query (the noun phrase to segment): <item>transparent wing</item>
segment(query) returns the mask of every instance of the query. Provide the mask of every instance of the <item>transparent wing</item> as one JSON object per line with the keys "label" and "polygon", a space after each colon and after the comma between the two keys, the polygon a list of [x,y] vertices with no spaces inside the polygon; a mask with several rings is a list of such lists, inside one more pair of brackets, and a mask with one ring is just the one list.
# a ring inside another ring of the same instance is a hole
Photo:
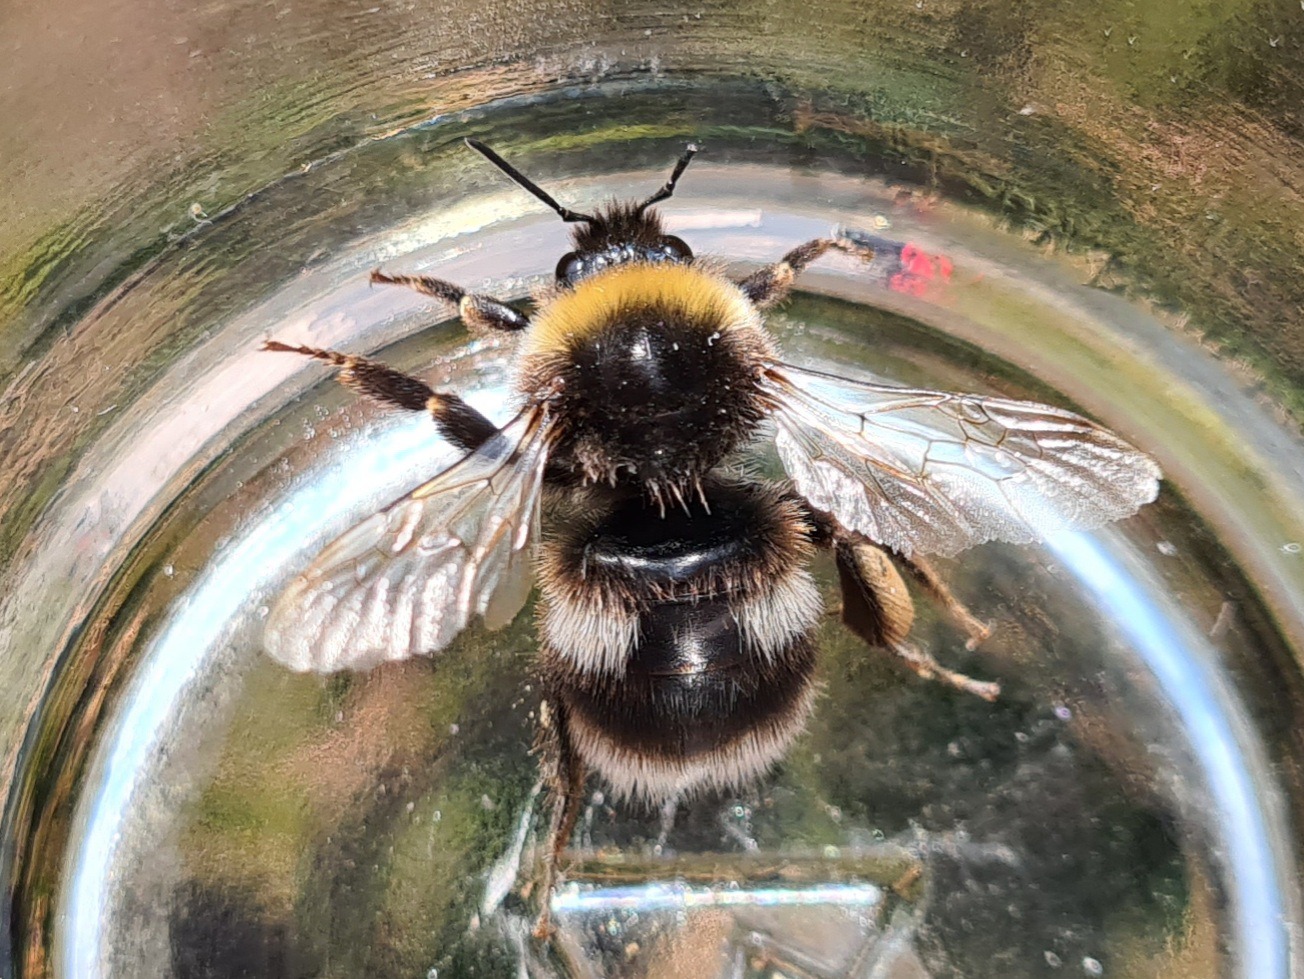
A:
{"label": "transparent wing", "polygon": [[542,478],[547,458],[547,429],[541,408],[533,406],[522,411],[492,439],[419,488],[359,524],[331,543],[283,593],[269,615],[264,634],[265,649],[273,658],[294,670],[326,673],[344,669],[364,669],[384,661],[431,654],[443,648],[478,614],[491,629],[507,624],[520,611],[531,589],[530,545],[537,534]]}
{"label": "transparent wing", "polygon": [[1063,528],[1089,529],[1129,515],[1156,497],[1161,473],[1155,462],[1111,432],[1074,413],[1036,403],[894,387],[850,380],[786,365],[774,365],[763,382],[776,407],[777,450],[797,489],[814,507],[832,514],[844,525],[903,554],[918,552],[951,555],[985,540],[1031,543]]}

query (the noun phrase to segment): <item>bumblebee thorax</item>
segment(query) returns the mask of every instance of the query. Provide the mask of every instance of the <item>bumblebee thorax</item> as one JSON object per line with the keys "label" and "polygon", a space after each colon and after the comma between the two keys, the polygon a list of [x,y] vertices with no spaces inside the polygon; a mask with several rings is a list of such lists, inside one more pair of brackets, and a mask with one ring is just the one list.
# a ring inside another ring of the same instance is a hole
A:
{"label": "bumblebee thorax", "polygon": [[594,276],[560,293],[536,313],[523,344],[518,386],[527,397],[551,396],[557,423],[553,462],[588,482],[638,481],[654,489],[690,485],[752,433],[766,410],[757,382],[773,352],[755,308],[729,279],[689,264],[634,264]]}

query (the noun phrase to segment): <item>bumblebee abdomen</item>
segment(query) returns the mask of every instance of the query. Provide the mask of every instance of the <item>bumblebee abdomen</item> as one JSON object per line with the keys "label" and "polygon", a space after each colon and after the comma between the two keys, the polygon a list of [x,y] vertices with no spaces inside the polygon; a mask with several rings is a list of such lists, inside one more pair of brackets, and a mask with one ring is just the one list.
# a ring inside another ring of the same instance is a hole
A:
{"label": "bumblebee abdomen", "polygon": [[768,769],[799,732],[809,712],[814,690],[815,653],[812,634],[823,607],[806,566],[808,530],[798,512],[767,486],[733,484],[714,479],[703,485],[705,500],[663,514],[640,498],[629,498],[586,525],[572,528],[546,544],[541,572],[543,585],[541,670],[553,699],[562,706],[573,748],[579,757],[602,773],[618,793],[659,801],[706,786],[734,786]]}
{"label": "bumblebee abdomen", "polygon": [[670,488],[691,484],[752,433],[767,410],[757,383],[771,349],[755,309],[731,281],[687,264],[626,265],[583,281],[542,307],[526,336],[519,383],[528,397],[547,392],[556,408],[557,430],[553,454],[554,465],[577,474],[583,481],[615,483],[626,480]]}
{"label": "bumblebee abdomen", "polygon": [[617,794],[657,801],[707,787],[730,788],[761,774],[780,757],[803,726],[811,708],[816,649],[805,633],[786,642],[773,658],[762,657],[746,642],[729,610],[721,603],[717,607],[661,606],[644,615],[638,646],[622,676],[579,676],[556,692],[565,707],[572,744],[578,755],[603,774]]}

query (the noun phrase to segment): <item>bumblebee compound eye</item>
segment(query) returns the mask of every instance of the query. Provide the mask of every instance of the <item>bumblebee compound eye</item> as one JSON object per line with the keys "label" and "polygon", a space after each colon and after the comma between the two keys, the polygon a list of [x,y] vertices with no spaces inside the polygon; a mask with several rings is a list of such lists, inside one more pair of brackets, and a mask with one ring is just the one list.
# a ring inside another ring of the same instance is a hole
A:
{"label": "bumblebee compound eye", "polygon": [[586,264],[577,252],[569,252],[560,258],[555,271],[556,279],[560,282],[573,282],[579,279],[584,273]]}
{"label": "bumblebee compound eye", "polygon": [[661,253],[668,259],[676,261],[687,261],[693,259],[693,254],[686,242],[676,236],[666,236],[661,239],[659,246]]}

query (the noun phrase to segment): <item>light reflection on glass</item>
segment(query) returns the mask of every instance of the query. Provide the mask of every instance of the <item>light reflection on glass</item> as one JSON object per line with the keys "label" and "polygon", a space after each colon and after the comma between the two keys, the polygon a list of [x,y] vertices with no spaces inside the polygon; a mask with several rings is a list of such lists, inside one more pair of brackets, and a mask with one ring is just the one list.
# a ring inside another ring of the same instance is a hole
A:
{"label": "light reflection on glass", "polygon": [[1274,854],[1271,841],[1285,839],[1281,831],[1269,833],[1270,816],[1262,809],[1255,779],[1245,760],[1262,765],[1260,748],[1249,735],[1237,697],[1213,674],[1216,652],[1187,622],[1159,585],[1146,574],[1136,554],[1125,546],[1113,546],[1112,536],[1065,533],[1047,543],[1050,550],[1095,599],[1106,621],[1113,623],[1151,671],[1180,720],[1208,784],[1204,787],[1217,811],[1211,827],[1218,837],[1217,850],[1225,855],[1228,882],[1242,946],[1235,950],[1243,975],[1252,979],[1276,979],[1287,976],[1287,938],[1283,926],[1283,899],[1273,866],[1289,866],[1289,854]]}
{"label": "light reflection on glass", "polygon": [[739,906],[762,907],[831,906],[844,907],[874,907],[883,900],[884,892],[873,884],[851,884],[805,887],[766,887],[743,889],[715,888],[658,882],[643,885],[585,890],[567,887],[554,896],[551,907],[555,915],[631,910],[636,911],[682,910]]}
{"label": "light reflection on glass", "polygon": [[[105,973],[99,952],[108,946],[103,927],[113,921],[115,882],[107,876],[140,786],[154,768],[155,760],[186,702],[188,686],[206,675],[209,658],[220,654],[256,613],[258,597],[286,578],[291,562],[302,561],[353,520],[417,485],[451,461],[451,448],[435,439],[428,417],[388,418],[381,429],[353,434],[347,451],[332,452],[329,463],[290,489],[275,506],[250,523],[239,537],[217,553],[145,653],[117,720],[106,735],[91,777],[93,782],[78,811],[83,830],[73,835],[82,845],[70,858],[70,884],[65,893],[60,948],[61,974],[92,979]],[[467,399],[493,418],[507,395],[502,388],[491,388]]]}

